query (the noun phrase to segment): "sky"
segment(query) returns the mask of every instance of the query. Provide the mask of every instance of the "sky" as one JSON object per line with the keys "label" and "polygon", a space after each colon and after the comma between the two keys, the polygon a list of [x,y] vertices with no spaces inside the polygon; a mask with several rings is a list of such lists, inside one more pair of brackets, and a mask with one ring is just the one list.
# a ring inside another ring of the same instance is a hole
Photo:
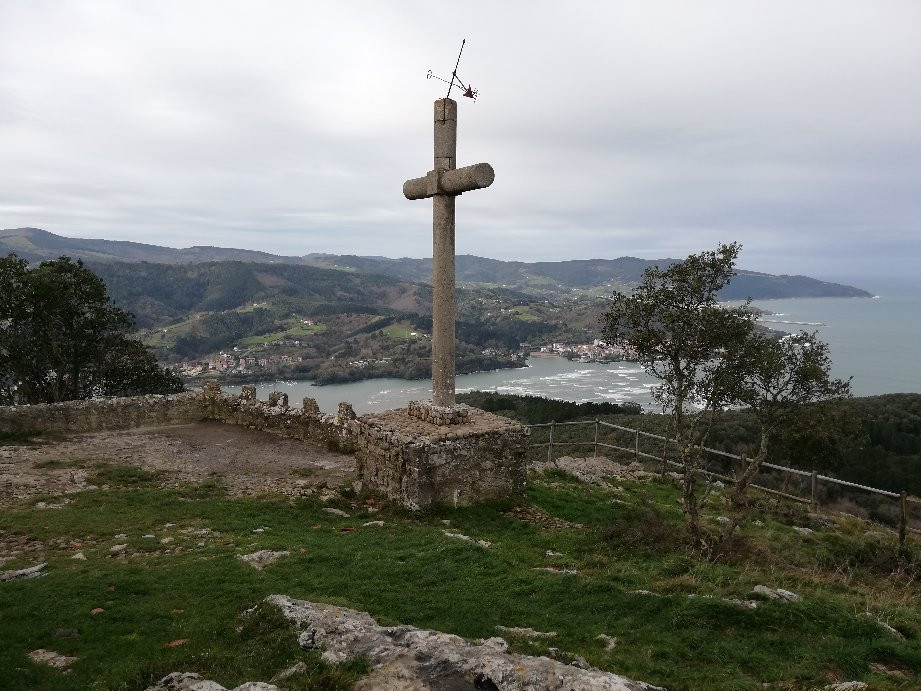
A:
{"label": "sky", "polygon": [[921,258],[921,3],[916,0],[713,0],[457,2],[158,0],[0,0],[0,228],[37,227],[65,236],[135,241],[177,247],[213,245],[296,255],[318,252],[418,258],[431,255],[431,202],[405,200],[401,183],[432,168],[432,105],[448,88],[426,73],[449,78],[462,42],[467,39],[457,75],[479,91],[475,102],[454,91],[459,113],[458,166],[487,161],[497,171],[493,187],[464,194],[457,201],[457,253],[532,262],[621,256],[680,257],[732,241],[742,242],[741,268],[855,282],[915,276]]}

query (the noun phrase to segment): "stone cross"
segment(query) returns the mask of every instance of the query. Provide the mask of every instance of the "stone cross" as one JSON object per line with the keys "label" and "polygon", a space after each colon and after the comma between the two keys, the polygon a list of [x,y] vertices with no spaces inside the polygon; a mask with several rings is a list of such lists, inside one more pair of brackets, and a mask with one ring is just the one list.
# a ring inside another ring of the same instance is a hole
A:
{"label": "stone cross", "polygon": [[403,185],[404,196],[409,200],[433,198],[433,257],[432,402],[435,406],[450,407],[455,405],[455,197],[467,191],[488,187],[495,179],[494,169],[487,162],[456,169],[457,102],[448,98],[434,101],[434,168],[424,177],[408,180]]}

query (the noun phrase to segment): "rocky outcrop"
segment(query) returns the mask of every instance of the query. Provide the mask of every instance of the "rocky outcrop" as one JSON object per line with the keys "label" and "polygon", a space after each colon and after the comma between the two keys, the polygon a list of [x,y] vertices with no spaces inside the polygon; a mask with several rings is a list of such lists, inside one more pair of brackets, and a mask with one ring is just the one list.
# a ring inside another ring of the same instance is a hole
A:
{"label": "rocky outcrop", "polygon": [[546,658],[509,653],[504,639],[497,637],[470,644],[459,636],[407,626],[382,627],[367,613],[329,605],[293,599],[283,595],[271,595],[266,600],[279,608],[285,617],[294,622],[299,630],[298,641],[302,647],[323,649],[322,658],[333,664],[357,657],[366,658],[374,668],[371,674],[358,682],[355,691],[370,691],[374,689],[412,689],[416,691],[431,689],[493,689],[499,691],[567,691],[574,688],[583,691],[650,691],[661,688],[596,669],[578,667]]}

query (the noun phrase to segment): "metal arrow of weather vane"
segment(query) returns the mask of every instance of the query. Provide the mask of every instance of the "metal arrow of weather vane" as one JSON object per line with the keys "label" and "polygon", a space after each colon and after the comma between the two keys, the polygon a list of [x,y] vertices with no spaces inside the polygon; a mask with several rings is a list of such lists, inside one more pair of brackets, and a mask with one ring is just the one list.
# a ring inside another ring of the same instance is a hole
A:
{"label": "metal arrow of weather vane", "polygon": [[463,96],[470,98],[476,101],[478,91],[472,88],[470,84],[464,84],[462,80],[457,76],[457,71],[465,43],[464,38],[459,52],[455,67],[452,73],[451,79],[447,80],[435,75],[431,69],[427,72],[427,79],[434,78],[450,85],[449,87],[446,98],[450,98],[451,91],[455,83],[465,90]]}

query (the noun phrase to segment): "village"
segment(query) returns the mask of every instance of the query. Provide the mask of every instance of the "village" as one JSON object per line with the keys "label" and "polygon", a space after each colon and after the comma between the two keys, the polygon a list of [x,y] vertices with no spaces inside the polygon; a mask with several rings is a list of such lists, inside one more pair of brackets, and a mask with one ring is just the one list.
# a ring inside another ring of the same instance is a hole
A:
{"label": "village", "polygon": [[[174,370],[183,377],[264,373],[268,375],[282,372],[286,367],[303,361],[303,356],[295,354],[250,354],[238,355],[232,352],[221,352],[216,357],[184,361],[174,365]],[[517,358],[557,356],[579,361],[600,363],[637,361],[634,349],[609,345],[596,338],[592,343],[575,344],[556,342],[543,346],[521,343]],[[362,368],[374,364],[374,360],[353,360],[347,365]],[[480,353],[485,356],[499,356],[504,354],[494,348],[485,348]],[[298,341],[276,342],[265,345],[300,346]],[[385,363],[391,358],[384,358]]]}

